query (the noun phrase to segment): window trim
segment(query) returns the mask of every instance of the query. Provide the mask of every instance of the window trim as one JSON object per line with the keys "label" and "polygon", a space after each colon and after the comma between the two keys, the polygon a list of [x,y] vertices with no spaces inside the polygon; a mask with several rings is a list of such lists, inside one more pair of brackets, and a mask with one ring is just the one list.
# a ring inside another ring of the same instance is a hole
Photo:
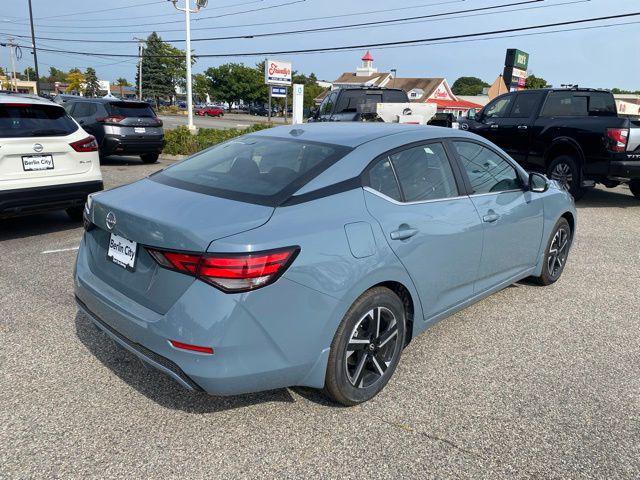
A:
{"label": "window trim", "polygon": [[[452,152],[464,179],[467,195],[467,196],[471,197],[495,195],[512,192],[525,192],[526,190],[527,179],[524,174],[520,166],[513,160],[509,157],[507,157],[488,144],[474,139],[461,137],[451,137],[446,140],[450,143],[449,147]],[[508,163],[515,171],[521,183],[521,187],[518,189],[512,189],[495,192],[475,193],[468,175],[460,157],[453,143],[454,142],[463,142],[472,143],[480,146],[486,148]]]}
{"label": "window trim", "polygon": [[[451,149],[447,144],[448,138],[441,137],[434,139],[415,141],[387,151],[374,158],[363,170],[360,176],[363,189],[379,196],[397,205],[413,205],[425,203],[437,202],[462,198],[467,195],[467,187],[458,162],[457,157],[453,157]],[[456,196],[434,199],[411,201],[407,201],[396,171],[395,167],[390,157],[395,154],[418,147],[430,145],[430,144],[441,143],[453,174],[457,192]],[[401,197],[401,201],[398,201],[376,190],[370,185],[369,178],[370,171],[378,162],[389,160]]]}

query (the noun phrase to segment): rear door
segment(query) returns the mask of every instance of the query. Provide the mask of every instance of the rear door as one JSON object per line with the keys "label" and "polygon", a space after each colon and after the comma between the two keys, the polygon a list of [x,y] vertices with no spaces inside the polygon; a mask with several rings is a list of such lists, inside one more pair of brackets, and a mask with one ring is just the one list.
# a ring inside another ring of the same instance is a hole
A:
{"label": "rear door", "polygon": [[543,92],[535,91],[529,92],[519,92],[516,96],[511,109],[507,118],[502,118],[497,121],[498,125],[498,129],[494,134],[494,142],[507,152],[511,157],[522,165],[526,165],[531,143],[534,122],[540,107],[544,94]]}
{"label": "rear door", "polygon": [[541,243],[543,227],[543,210],[542,199],[538,195],[524,189],[524,182],[517,170],[509,161],[487,146],[474,141],[462,140],[455,140],[451,142],[469,182],[472,193],[469,197],[477,210],[484,227],[484,244],[480,269],[476,286],[476,293],[483,292],[508,280],[532,267],[536,264]]}
{"label": "rear door", "polygon": [[0,190],[4,184],[15,185],[15,181],[77,174],[87,172],[91,167],[91,160],[79,161],[71,145],[70,135],[78,131],[78,126],[60,105],[6,103],[0,105]]}
{"label": "rear door", "polygon": [[466,196],[459,193],[460,175],[456,175],[442,143],[434,142],[397,150],[373,163],[365,174],[366,180],[365,197],[368,210],[378,221],[390,246],[408,271],[420,295],[426,320],[432,318],[471,297],[474,291],[474,284],[480,264],[482,248],[482,226],[473,202]]}

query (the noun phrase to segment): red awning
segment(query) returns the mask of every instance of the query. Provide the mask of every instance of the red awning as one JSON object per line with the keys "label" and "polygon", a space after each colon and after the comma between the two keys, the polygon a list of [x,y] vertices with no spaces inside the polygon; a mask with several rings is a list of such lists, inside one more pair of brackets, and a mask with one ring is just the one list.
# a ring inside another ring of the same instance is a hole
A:
{"label": "red awning", "polygon": [[474,109],[480,109],[484,107],[479,104],[474,103],[463,100],[456,100],[434,99],[428,99],[426,103],[435,103],[439,109],[465,110]]}

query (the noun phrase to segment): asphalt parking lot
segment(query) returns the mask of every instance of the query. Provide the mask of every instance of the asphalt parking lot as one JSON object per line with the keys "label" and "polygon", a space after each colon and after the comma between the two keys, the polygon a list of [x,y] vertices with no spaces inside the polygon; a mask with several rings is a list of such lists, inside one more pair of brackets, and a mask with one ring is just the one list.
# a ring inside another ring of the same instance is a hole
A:
{"label": "asphalt parking lot", "polygon": [[[640,203],[624,188],[591,190],[579,204],[579,232],[563,278],[551,288],[519,283],[438,324],[410,344],[390,385],[371,402],[352,408],[335,407],[312,389],[290,389],[222,399],[188,392],[160,374],[144,368],[136,358],[117,347],[76,311],[72,290],[72,269],[82,229],[61,212],[0,222],[0,478],[62,477],[193,478],[313,478],[639,478],[640,470]],[[102,165],[107,188],[143,177],[168,164],[143,165],[139,160],[119,158]]]}

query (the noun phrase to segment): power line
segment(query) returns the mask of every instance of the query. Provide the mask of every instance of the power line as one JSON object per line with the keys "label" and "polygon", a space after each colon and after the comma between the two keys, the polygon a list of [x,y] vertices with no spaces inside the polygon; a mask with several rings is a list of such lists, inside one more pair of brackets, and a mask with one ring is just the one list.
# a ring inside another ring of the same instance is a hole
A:
{"label": "power line", "polygon": [[[515,6],[520,6],[544,2],[546,0],[525,0],[503,5],[490,6],[484,7],[416,16],[351,24],[326,27],[311,28],[295,30],[241,35],[200,38],[191,39],[192,42],[225,40],[238,39],[252,39],[256,38],[288,35],[313,33],[349,29],[358,29],[363,27],[378,26],[392,26],[410,23],[420,23],[415,20],[424,21],[430,19],[434,19],[452,15],[458,15],[473,12],[483,12]],[[72,42],[125,44],[130,43],[138,43],[134,40],[108,40],[74,39],[43,37],[35,37],[44,40]],[[551,4],[525,8],[506,10],[498,13],[505,13],[515,11],[519,11],[536,8],[545,8],[561,6],[569,4],[583,3],[591,0],[573,0],[568,2],[557,4]],[[180,43],[186,41],[183,39],[171,39],[163,41],[170,43]],[[476,15],[462,15],[451,19],[463,18]],[[20,35],[13,35],[17,37],[24,37]]]}
{"label": "power line", "polygon": [[[209,19],[216,19],[248,13],[252,13],[291,5],[305,2],[308,0],[292,0],[287,2],[253,9],[214,15],[212,16],[204,16],[193,19],[194,22]],[[133,27],[138,26],[145,27],[159,25],[166,25],[170,24],[183,23],[183,20],[169,20],[171,21],[144,23],[146,24],[133,24],[119,25],[122,27]],[[94,25],[90,26],[68,26],[65,28],[82,29],[88,29],[92,30],[99,29],[112,29],[115,27],[111,25]],[[43,27],[59,27],[59,25],[50,25],[41,24],[37,25],[39,29]],[[112,33],[137,33],[135,32],[109,32]]]}
{"label": "power line", "polygon": [[[447,0],[440,1],[379,10],[373,10],[365,12],[355,12],[344,14],[326,16],[322,16],[267,22],[251,23],[217,26],[213,27],[218,30],[234,28],[235,29],[247,27],[262,26],[296,23],[350,17],[357,15],[370,15],[382,13],[435,6],[441,6],[458,3],[463,3],[468,0]],[[98,35],[106,35],[132,33],[140,33],[136,30],[101,32],[102,31],[85,32],[79,32],[61,31],[57,27],[53,32],[75,35],[85,34]],[[155,29],[156,33],[163,33],[182,32],[184,29],[171,29],[159,30]],[[212,27],[192,27],[191,30],[210,30]],[[218,16],[214,17],[205,17],[208,18],[221,18]],[[145,30],[145,32],[150,32],[150,30]],[[71,26],[67,28],[76,28]]]}
{"label": "power line", "polygon": [[[80,22],[95,21],[104,22],[108,21],[113,22],[121,22],[123,17],[113,18],[89,18],[83,17],[81,18],[60,18],[57,22]],[[176,16],[176,12],[172,11],[171,13],[167,13],[151,15],[133,16],[127,16],[127,20],[131,20],[143,18],[145,19],[161,17]],[[264,2],[266,0],[252,0],[254,1],[236,3],[225,5],[216,5],[216,9],[230,8],[238,6],[242,6]],[[97,13],[103,11],[110,11],[119,9],[115,7],[116,8],[94,11],[88,11],[84,13]],[[140,7],[147,4],[141,4],[143,5],[127,6],[122,8]],[[23,25],[28,25],[24,22],[11,22],[13,23]],[[9,17],[12,18],[16,18],[20,20],[24,20],[24,17]],[[164,3],[164,1],[151,2],[150,4],[160,3]],[[54,17],[40,17],[39,19],[56,18]],[[68,25],[69,28],[76,28],[72,25]],[[40,24],[36,24],[36,26],[41,26]],[[77,13],[72,16],[76,17]]]}
{"label": "power line", "polygon": [[[407,46],[430,42],[480,37],[490,35],[495,35],[547,28],[595,22],[640,16],[640,12],[632,12],[630,13],[551,23],[497,30],[464,34],[389,42],[314,48],[308,49],[231,53],[194,55],[194,57],[201,58],[251,57],[278,55],[331,52],[356,49],[375,48],[406,45]],[[116,57],[137,58],[137,55],[88,52],[48,49],[40,49],[44,51],[102,57]],[[182,55],[148,55],[148,57],[163,58],[182,58]]]}
{"label": "power line", "polygon": [[92,10],[77,12],[70,12],[56,15],[52,15],[45,17],[40,17],[48,19],[71,16],[75,16],[82,15],[86,13],[95,13],[108,12],[116,10],[121,10],[157,4],[164,3],[167,1],[165,0],[156,0],[140,4],[130,5],[118,7],[113,7],[106,9],[96,10]]}

